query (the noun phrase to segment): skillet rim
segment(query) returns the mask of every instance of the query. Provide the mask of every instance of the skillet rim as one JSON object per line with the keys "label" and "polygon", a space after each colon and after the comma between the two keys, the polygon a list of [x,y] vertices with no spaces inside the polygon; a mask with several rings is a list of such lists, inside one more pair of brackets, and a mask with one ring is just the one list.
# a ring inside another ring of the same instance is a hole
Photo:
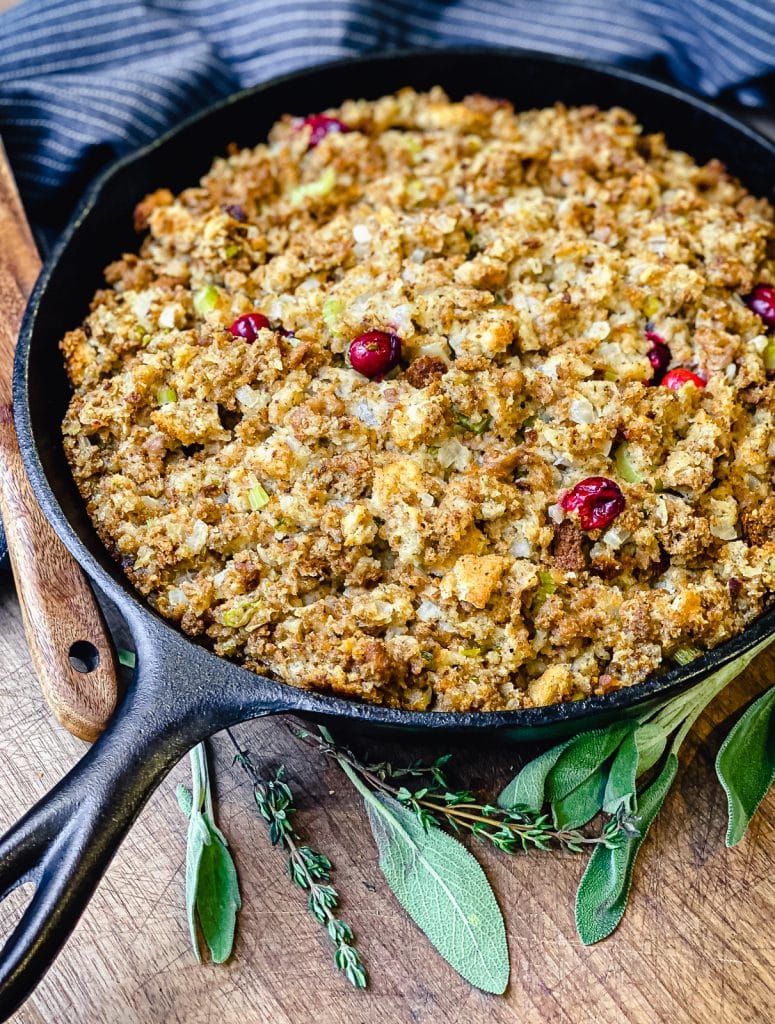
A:
{"label": "skillet rim", "polygon": [[511,47],[442,47],[430,49],[402,49],[323,63],[288,73],[234,93],[190,115],[145,146],[110,163],[89,186],[44,265],[27,304],[15,355],[13,379],[14,415],[21,453],[35,496],[56,533],[93,582],[111,598],[132,625],[135,642],[143,632],[156,645],[182,643],[195,657],[194,667],[206,670],[213,678],[231,676],[241,683],[256,682],[256,702],[267,696],[275,711],[364,721],[424,731],[540,730],[566,724],[593,724],[598,716],[612,717],[616,712],[632,712],[689,688],[775,634],[775,607],[767,610],[742,631],[689,664],[668,669],[634,685],[606,695],[591,696],[579,701],[516,710],[461,712],[415,711],[391,708],[300,689],[256,673],[211,652],[158,615],[127,580],[112,576],[82,541],[56,497],[39,455],[29,403],[29,362],[40,304],[65,252],[87,215],[99,204],[104,186],[115,176],[143,160],[197,122],[269,89],[333,70],[411,59],[418,61],[443,54],[469,61],[497,57],[585,70],[627,82],[671,98],[702,112],[735,134],[743,136],[770,154],[775,168],[775,145],[754,129],[709,102],[647,75],[606,64]]}

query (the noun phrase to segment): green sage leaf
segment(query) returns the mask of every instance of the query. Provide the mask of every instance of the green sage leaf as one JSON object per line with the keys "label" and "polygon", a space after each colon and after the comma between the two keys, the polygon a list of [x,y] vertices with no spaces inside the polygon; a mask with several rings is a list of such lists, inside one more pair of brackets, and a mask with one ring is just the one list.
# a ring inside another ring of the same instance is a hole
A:
{"label": "green sage leaf", "polygon": [[602,805],[602,809],[609,814],[614,814],[620,805],[624,805],[627,811],[631,810],[635,805],[636,777],[639,761],[639,754],[636,742],[637,731],[631,733],[625,737],[615,755],[608,774]]}
{"label": "green sage leaf", "polygon": [[725,845],[734,846],[742,839],[755,812],[775,779],[775,685],[757,699],[734,726],[720,748],[716,761],[716,771],[728,799],[728,826]]}
{"label": "green sage leaf", "polygon": [[184,784],[178,784],[175,792],[179,806],[186,818],[190,817],[193,805],[193,797],[191,792]]}
{"label": "green sage leaf", "polygon": [[587,945],[601,941],[614,931],[624,914],[631,884],[634,864],[641,846],[675,778],[678,767],[678,759],[671,753],[658,777],[638,796],[637,817],[639,835],[628,839],[612,849],[599,845],[595,847],[579,886],[576,899],[576,927],[582,942]]}
{"label": "green sage leaf", "polygon": [[634,739],[638,754],[638,761],[636,774],[638,778],[656,764],[662,756],[666,748],[668,733],[662,726],[655,722],[648,722],[638,727],[634,735]]}
{"label": "green sage leaf", "polygon": [[549,773],[546,785],[547,800],[552,804],[565,798],[599,770],[619,746],[626,736],[630,735],[637,727],[637,721],[617,723],[606,728],[581,734],[573,740],[570,746],[565,750],[555,766]]}
{"label": "green sage leaf", "polygon": [[196,908],[202,932],[213,962],[222,964],[230,956],[233,946],[236,923],[236,915],[241,906],[239,887],[235,865],[223,835],[206,817],[202,816],[205,825],[209,832],[210,841],[202,847],[199,863]]}
{"label": "green sage leaf", "polygon": [[236,914],[241,905],[236,869],[224,835],[215,824],[206,754],[203,744],[198,744],[190,753],[192,772],[192,791],[180,783],[176,788],[176,795],[179,805],[189,821],[187,840],[185,881],[186,909],[192,947],[199,963],[202,959],[197,920],[214,963],[224,963],[232,951],[236,921]]}
{"label": "green sage leaf", "polygon": [[558,828],[572,829],[580,827],[590,821],[602,808],[606,787],[607,773],[601,768],[581,782],[579,786],[566,795],[552,802],[551,806],[554,825]]}
{"label": "green sage leaf", "polygon": [[504,992],[509,979],[509,958],[504,922],[494,893],[479,863],[458,841],[431,823],[426,830],[413,812],[388,795],[362,791],[379,855],[380,868],[399,902],[449,964],[468,982],[485,991],[497,994]]}
{"label": "green sage leaf", "polygon": [[200,813],[195,812],[190,815],[187,841],[185,878],[186,910],[192,947],[199,963],[202,959],[197,928],[196,908],[200,868],[204,848],[210,841],[210,834]]}
{"label": "green sage leaf", "polygon": [[518,774],[506,785],[497,798],[497,802],[500,807],[506,809],[518,808],[530,813],[538,813],[546,802],[545,791],[547,776],[567,748],[575,742],[576,736],[549,749],[524,765]]}

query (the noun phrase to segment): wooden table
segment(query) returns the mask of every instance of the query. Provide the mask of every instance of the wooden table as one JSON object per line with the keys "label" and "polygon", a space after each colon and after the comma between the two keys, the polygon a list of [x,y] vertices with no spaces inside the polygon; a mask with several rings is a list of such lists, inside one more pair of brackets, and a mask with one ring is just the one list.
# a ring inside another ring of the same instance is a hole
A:
{"label": "wooden table", "polygon": [[[304,909],[302,892],[290,886],[282,856],[269,844],[245,777],[231,765],[231,748],[222,736],[213,741],[220,821],[234,848],[244,896],[235,954],[228,966],[198,966],[190,951],[184,913],[185,824],[174,798],[174,783],[188,778],[187,765],[181,765],[146,807],[59,960],[15,1019],[18,1024],[270,1024],[472,1024],[487,1020],[493,1024],[654,1024],[766,1024],[775,1015],[775,878],[775,795],[771,794],[748,836],[734,852],[724,849],[725,801],[713,774],[713,759],[724,732],[716,724],[775,678],[775,655],[767,654],[720,698],[713,713],[704,717],[684,753],[680,776],[639,860],[630,908],[621,929],[607,942],[586,950],[574,937],[573,898],[583,859],[569,854],[534,854],[509,858],[477,848],[501,902],[507,922],[513,978],[505,998],[489,997],[469,988],[435,953],[398,907],[382,879],[360,802],[340,772],[291,737],[282,719],[245,724],[236,731],[264,765],[284,762],[301,804],[297,827],[334,860],[345,918],[355,930],[372,979],[368,992],[358,993],[332,968],[329,942]],[[0,572],[0,828],[4,828],[52,785],[84,749],[49,716],[31,670],[10,577]],[[510,775],[515,753],[507,748],[499,753],[463,752],[456,758],[462,782],[491,790]],[[0,932],[4,932],[23,901],[16,895],[0,908]],[[396,759],[414,757],[419,751],[390,749]]]}

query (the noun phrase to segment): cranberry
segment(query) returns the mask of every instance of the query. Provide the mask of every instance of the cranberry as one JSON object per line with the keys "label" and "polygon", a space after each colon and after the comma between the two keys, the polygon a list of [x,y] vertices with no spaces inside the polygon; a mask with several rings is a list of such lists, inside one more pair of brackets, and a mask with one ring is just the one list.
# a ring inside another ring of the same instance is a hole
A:
{"label": "cranberry", "polygon": [[625,508],[625,500],[620,488],[614,481],[603,477],[590,477],[576,484],[573,489],[565,494],[560,501],[561,507],[567,511],[578,511],[580,523],[584,530],[600,529],[609,525]]}
{"label": "cranberry", "polygon": [[379,380],[398,363],[401,353],[401,342],[398,336],[383,331],[373,330],[360,335],[351,342],[349,348],[349,357],[351,365],[356,371],[369,378]]}
{"label": "cranberry", "polygon": [[652,343],[652,347],[647,354],[654,371],[651,384],[656,385],[661,383],[669,365],[671,358],[671,353],[667,344],[659,334],[651,330],[647,330],[645,333],[646,338]]}
{"label": "cranberry", "polygon": [[759,316],[770,330],[775,329],[775,287],[763,284],[757,284],[750,295],[745,300],[750,309]]}
{"label": "cranberry", "polygon": [[329,133],[346,133],[352,130],[340,119],[323,114],[314,114],[299,120],[296,124],[297,130],[301,130],[305,127],[309,127],[310,131],[308,148],[311,149],[317,146]]}
{"label": "cranberry", "polygon": [[675,368],[666,373],[661,382],[663,386],[675,391],[680,390],[685,384],[690,383],[699,388],[704,388],[707,382],[701,377],[689,370],[682,368]]}
{"label": "cranberry", "polygon": [[243,315],[233,322],[230,328],[231,334],[245,339],[250,342],[255,341],[260,330],[265,328],[269,328],[270,324],[268,318],[260,312],[252,312]]}

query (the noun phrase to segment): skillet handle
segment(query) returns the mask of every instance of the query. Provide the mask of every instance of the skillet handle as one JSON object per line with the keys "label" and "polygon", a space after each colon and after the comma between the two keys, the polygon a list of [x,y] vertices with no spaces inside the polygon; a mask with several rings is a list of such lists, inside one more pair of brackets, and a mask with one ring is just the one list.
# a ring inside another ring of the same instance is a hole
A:
{"label": "skillet handle", "polygon": [[0,840],[0,900],[23,882],[33,881],[36,888],[23,916],[0,952],[0,1022],[8,1019],[33,990],[59,953],[89,901],[116,850],[153,790],[192,746],[216,730],[247,717],[260,717],[278,710],[276,703],[253,700],[249,709],[234,708],[220,714],[208,707],[206,680],[197,681],[191,654],[167,650],[161,657],[150,644],[142,644],[136,676],[111,724],[73,769]]}

